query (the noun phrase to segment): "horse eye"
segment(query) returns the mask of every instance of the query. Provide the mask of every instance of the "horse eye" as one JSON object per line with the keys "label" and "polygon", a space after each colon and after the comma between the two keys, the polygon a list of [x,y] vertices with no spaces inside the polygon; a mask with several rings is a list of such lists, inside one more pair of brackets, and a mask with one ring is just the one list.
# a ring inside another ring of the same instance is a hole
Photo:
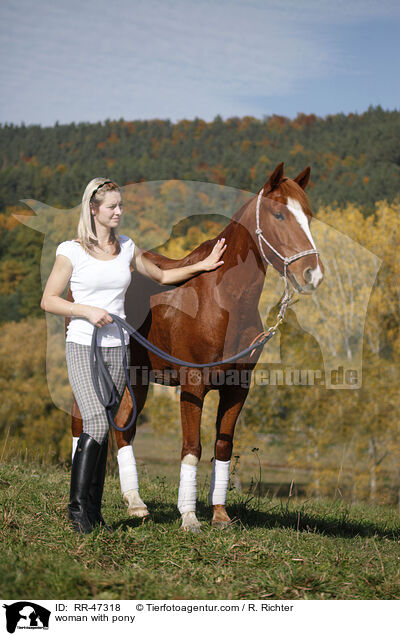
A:
{"label": "horse eye", "polygon": [[274,214],[275,218],[276,218],[280,220],[284,220],[285,218],[283,214],[281,213],[276,213]]}

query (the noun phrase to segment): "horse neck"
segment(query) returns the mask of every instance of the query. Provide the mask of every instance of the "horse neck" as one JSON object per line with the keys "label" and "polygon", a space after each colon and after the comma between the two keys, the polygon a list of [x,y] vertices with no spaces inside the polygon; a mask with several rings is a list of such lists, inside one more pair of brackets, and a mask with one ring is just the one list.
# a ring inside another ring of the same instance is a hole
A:
{"label": "horse neck", "polygon": [[[260,255],[255,233],[256,223],[254,201],[252,201],[234,217],[218,238],[225,237],[227,246],[223,258],[225,265],[223,269],[225,275],[223,279],[232,290],[235,297],[242,296],[256,295],[257,302],[262,290],[266,269]],[[239,276],[233,275],[229,277],[229,272],[234,273],[232,268],[241,267]]]}

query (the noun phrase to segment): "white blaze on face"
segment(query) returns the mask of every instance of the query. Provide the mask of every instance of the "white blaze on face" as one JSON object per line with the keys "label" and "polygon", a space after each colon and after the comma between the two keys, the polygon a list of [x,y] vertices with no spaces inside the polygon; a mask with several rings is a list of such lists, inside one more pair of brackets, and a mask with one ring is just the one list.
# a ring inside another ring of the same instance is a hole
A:
{"label": "white blaze on face", "polygon": [[[316,247],[310,229],[306,214],[305,214],[299,201],[288,196],[287,203],[287,207],[296,219],[306,235],[314,250]],[[315,269],[311,271],[311,278],[310,282],[315,288],[321,280],[323,276],[318,260],[318,256],[316,256],[317,260],[317,265]]]}

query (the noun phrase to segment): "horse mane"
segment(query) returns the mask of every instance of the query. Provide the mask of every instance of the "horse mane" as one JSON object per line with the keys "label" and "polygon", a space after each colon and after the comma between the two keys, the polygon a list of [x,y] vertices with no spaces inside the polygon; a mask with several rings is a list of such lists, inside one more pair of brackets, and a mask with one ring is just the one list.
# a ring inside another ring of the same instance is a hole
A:
{"label": "horse mane", "polygon": [[[150,251],[145,254],[151,256],[153,261],[159,264],[172,267],[193,264],[209,255],[210,251],[214,245],[216,240],[222,238],[222,236],[226,237],[228,244],[230,235],[248,208],[254,201],[255,197],[252,198],[245,202],[233,216],[229,222],[216,237],[205,241],[195,248],[187,255],[181,259],[173,259]],[[303,210],[307,216],[311,217],[313,216],[309,201],[305,192],[295,181],[288,178],[283,178],[274,192],[278,191],[283,197],[296,199],[300,204]]]}
{"label": "horse mane", "polygon": [[[227,224],[216,237],[205,241],[195,248],[192,252],[182,259],[182,264],[189,264],[197,262],[209,255],[210,251],[218,239],[225,237],[228,244],[229,238],[236,225],[239,223],[241,218],[254,199],[253,197],[242,205]],[[194,257],[192,261],[192,257]]]}
{"label": "horse mane", "polygon": [[250,203],[255,199],[251,198],[250,200],[243,204],[217,236],[206,240],[196,247],[188,254],[180,259],[173,259],[157,252],[153,252],[150,250],[145,252],[146,256],[150,257],[152,261],[159,265],[170,267],[183,266],[193,264],[201,260],[210,254],[211,249],[214,247],[216,241],[224,236],[228,240],[231,233]]}

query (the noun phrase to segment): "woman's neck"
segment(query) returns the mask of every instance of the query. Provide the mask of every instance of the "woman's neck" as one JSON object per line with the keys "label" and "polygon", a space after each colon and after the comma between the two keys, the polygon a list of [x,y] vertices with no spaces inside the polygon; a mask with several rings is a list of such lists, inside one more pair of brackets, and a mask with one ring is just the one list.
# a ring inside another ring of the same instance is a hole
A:
{"label": "woman's neck", "polygon": [[106,228],[96,228],[96,233],[99,245],[106,245],[111,243],[111,232]]}

